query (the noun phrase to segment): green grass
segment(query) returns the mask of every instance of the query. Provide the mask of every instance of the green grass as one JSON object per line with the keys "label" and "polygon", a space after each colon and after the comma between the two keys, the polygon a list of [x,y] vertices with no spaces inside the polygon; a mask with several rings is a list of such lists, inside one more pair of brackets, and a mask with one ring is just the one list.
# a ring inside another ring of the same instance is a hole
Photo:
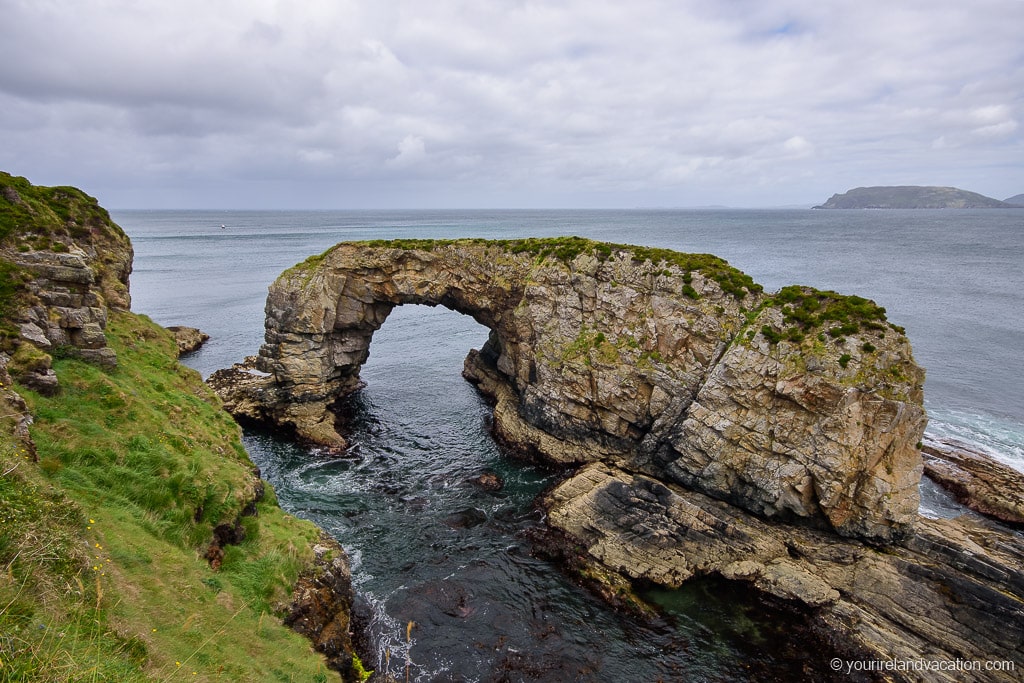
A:
{"label": "green grass", "polygon": [[85,238],[92,230],[121,230],[112,223],[108,212],[100,206],[95,199],[77,188],[69,187],[48,187],[32,185],[27,179],[0,171],[0,243],[15,236],[23,243],[39,243],[38,248],[48,248],[51,238],[63,243],[69,239]]}
{"label": "green grass", "polygon": [[[531,238],[512,240],[487,240],[480,238],[435,240],[425,239],[372,240],[357,243],[367,247],[431,251],[444,247],[463,244],[472,245],[489,245],[504,249],[513,254],[529,254],[535,256],[538,262],[555,261],[567,264],[582,254],[591,255],[603,263],[615,254],[624,253],[637,262],[649,262],[657,267],[662,267],[661,275],[672,276],[671,266],[676,267],[686,286],[685,294],[698,299],[697,293],[690,284],[689,273],[698,272],[718,283],[722,290],[741,300],[749,293],[761,292],[762,288],[749,277],[720,258],[709,254],[692,254],[657,248],[595,241],[575,236],[567,237]],[[307,260],[300,267],[314,267],[329,251]]]}
{"label": "green grass", "polygon": [[17,307],[19,295],[22,291],[26,276],[23,270],[15,264],[0,257],[0,351],[5,351],[9,353],[15,349],[13,342],[20,334],[18,329],[11,321],[11,315]]}
{"label": "green grass", "polygon": [[[904,333],[903,329],[887,323],[886,312],[884,308],[867,299],[858,296],[844,295],[831,291],[796,285],[785,287],[775,294],[766,298],[759,310],[768,307],[778,307],[783,313],[784,330],[777,330],[766,325],[760,331],[773,345],[784,339],[798,343],[808,335],[816,333],[821,341],[825,335],[835,338],[843,338],[864,331],[873,331],[884,337],[885,329],[891,329],[900,334]],[[758,311],[748,312],[748,323],[754,319]],[[869,343],[865,343],[865,347],[875,348]]]}
{"label": "green grass", "polygon": [[[119,368],[108,372],[78,360],[62,359],[53,363],[63,390],[50,399],[20,388],[36,418],[31,430],[39,461],[5,429],[0,442],[0,585],[0,681],[214,681],[320,681],[337,678],[303,638],[283,626],[276,615],[303,567],[310,561],[319,530],[280,511],[271,489],[256,506],[256,516],[240,516],[254,497],[257,481],[239,439],[239,430],[195,372],[176,363],[172,336],[143,317],[115,312],[108,323],[108,343],[118,353]],[[204,556],[214,525],[240,518],[247,534],[239,545],[227,547],[220,571],[213,571]]]}

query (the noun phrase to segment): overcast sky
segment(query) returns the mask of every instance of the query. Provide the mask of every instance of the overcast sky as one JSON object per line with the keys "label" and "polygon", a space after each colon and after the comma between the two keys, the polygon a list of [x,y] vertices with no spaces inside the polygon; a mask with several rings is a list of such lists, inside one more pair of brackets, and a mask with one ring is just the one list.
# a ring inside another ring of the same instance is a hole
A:
{"label": "overcast sky", "polygon": [[0,168],[41,184],[76,184],[112,208],[355,208],[765,206],[820,203],[833,193],[864,185],[952,185],[1002,199],[1024,191],[1024,0],[364,0],[0,0]]}

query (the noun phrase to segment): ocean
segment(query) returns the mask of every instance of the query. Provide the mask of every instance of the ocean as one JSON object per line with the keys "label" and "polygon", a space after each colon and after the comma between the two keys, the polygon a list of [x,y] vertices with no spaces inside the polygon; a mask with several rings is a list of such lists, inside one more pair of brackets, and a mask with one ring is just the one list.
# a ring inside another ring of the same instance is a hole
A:
{"label": "ocean", "polygon": [[[702,581],[678,591],[653,591],[647,596],[664,607],[664,615],[652,622],[614,611],[534,553],[530,535],[543,521],[531,501],[553,480],[550,473],[505,457],[487,434],[489,408],[459,374],[466,352],[484,343],[488,331],[470,318],[444,309],[398,307],[375,335],[362,376],[368,386],[348,401],[358,459],[332,459],[259,430],[247,430],[244,443],[287,510],[318,523],[347,547],[378,670],[419,681],[566,680],[784,680],[806,671],[799,627],[743,591],[724,582]],[[738,210],[497,210],[493,211],[112,211],[134,243],[133,309],[164,325],[195,325],[212,336],[206,347],[183,360],[205,376],[255,353],[262,342],[266,289],[282,270],[341,241],[392,238],[573,236],[720,255],[771,291],[793,283],[868,297],[886,308],[890,321],[907,329],[917,362],[927,370],[925,392],[930,434],[964,440],[1024,471],[1024,226],[1024,210],[888,211]],[[951,516],[962,511],[934,486],[923,486],[922,515]],[[499,472],[507,485],[498,493],[483,492],[466,481],[483,471]],[[406,625],[416,623],[407,642]]]}

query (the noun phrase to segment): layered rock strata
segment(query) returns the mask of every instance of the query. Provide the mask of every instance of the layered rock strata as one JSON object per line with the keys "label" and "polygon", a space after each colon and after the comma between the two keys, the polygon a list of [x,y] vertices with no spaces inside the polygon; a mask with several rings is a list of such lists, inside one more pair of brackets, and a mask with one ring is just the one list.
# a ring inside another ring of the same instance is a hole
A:
{"label": "layered rock strata", "polygon": [[93,198],[71,187],[42,188],[0,172],[0,265],[12,286],[4,305],[4,317],[12,326],[1,331],[12,356],[10,370],[20,382],[46,395],[57,391],[57,380],[51,368],[53,354],[73,356],[108,367],[116,367],[116,355],[107,345],[105,335],[108,309],[127,310],[130,306],[129,283],[133,254],[129,239]]}
{"label": "layered rock strata", "polygon": [[359,367],[366,360],[372,336],[395,306],[410,303],[445,306],[471,316],[492,330],[488,343],[467,364],[466,375],[497,398],[496,425],[511,441],[527,445],[552,462],[571,465],[603,460],[700,490],[766,517],[799,518],[849,536],[889,539],[906,532],[916,516],[921,465],[917,445],[925,424],[920,395],[923,376],[901,331],[885,322],[884,311],[862,299],[795,287],[767,297],[751,279],[715,257],[564,238],[494,242],[480,240],[344,243],[285,272],[269,289],[265,341],[254,364],[215,374],[211,382],[234,413],[291,427],[303,438],[343,447],[329,405],[360,386]]}
{"label": "layered rock strata", "polygon": [[579,545],[582,553],[622,575],[672,588],[693,577],[715,575],[751,584],[761,591],[805,606],[810,619],[848,659],[934,663],[932,667],[889,674],[895,680],[964,681],[964,671],[940,668],[960,660],[971,662],[1013,662],[1013,667],[966,673],[971,681],[1018,681],[1024,648],[1024,538],[990,522],[919,519],[915,534],[883,548],[819,530],[761,519],[725,503],[688,489],[594,463],[550,492],[545,501],[550,523]]}
{"label": "layered rock strata", "polygon": [[980,513],[1009,524],[1024,527],[1024,474],[961,442],[949,439],[926,439],[922,447],[925,475],[946,489],[962,504]]}

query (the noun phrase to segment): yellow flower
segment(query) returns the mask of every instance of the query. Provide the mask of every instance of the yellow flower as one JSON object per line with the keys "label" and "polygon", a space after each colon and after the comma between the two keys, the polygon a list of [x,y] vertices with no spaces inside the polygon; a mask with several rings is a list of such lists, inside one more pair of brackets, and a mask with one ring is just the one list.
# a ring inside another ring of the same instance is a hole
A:
{"label": "yellow flower", "polygon": [[181,666],[181,662],[179,661],[177,661],[175,662],[176,666],[180,667]]}

